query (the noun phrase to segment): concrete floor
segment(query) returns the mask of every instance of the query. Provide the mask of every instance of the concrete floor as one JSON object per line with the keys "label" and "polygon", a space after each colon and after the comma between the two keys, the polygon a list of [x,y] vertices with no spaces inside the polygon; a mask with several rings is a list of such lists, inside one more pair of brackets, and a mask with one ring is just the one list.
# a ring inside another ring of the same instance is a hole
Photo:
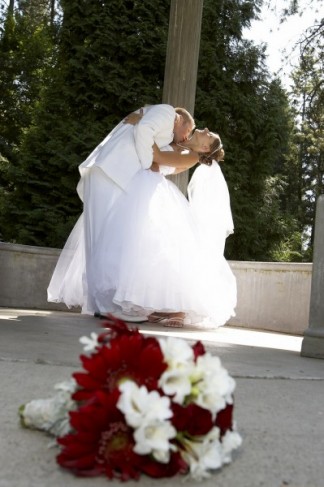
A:
{"label": "concrete floor", "polygon": [[[233,462],[199,485],[223,487],[324,487],[324,361],[300,356],[302,337],[233,328],[226,326],[214,331],[190,330],[174,330],[142,323],[139,327],[144,334],[180,336],[191,341],[202,340],[208,350],[219,356],[225,366],[236,381],[235,404],[235,419],[243,441],[242,447],[237,452]],[[41,432],[26,430],[20,427],[17,411],[19,406],[35,398],[48,397],[52,394],[54,384],[69,377],[74,370],[80,369],[79,356],[82,350],[77,338],[99,330],[100,320],[75,313],[37,311],[0,308],[0,487],[67,487],[80,485],[84,487],[121,486],[119,481],[108,481],[104,478],[80,479],[57,467],[55,459],[58,450],[46,448],[50,439]],[[142,476],[141,485],[178,486],[183,477],[157,481]],[[138,486],[138,482],[128,482],[129,487]],[[188,484],[192,486],[200,484],[189,479]]]}

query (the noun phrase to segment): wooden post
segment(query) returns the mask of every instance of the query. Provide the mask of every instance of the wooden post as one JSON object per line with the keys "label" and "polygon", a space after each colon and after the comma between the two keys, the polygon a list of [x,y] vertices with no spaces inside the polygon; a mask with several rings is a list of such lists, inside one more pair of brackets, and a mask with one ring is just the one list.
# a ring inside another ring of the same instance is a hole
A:
{"label": "wooden post", "polygon": [[[203,0],[171,0],[168,38],[164,79],[163,96],[163,103],[167,103],[173,106],[180,106],[186,108],[193,116],[194,114],[197,76],[200,42],[202,13],[203,9]],[[188,171],[171,177],[185,195],[188,181]]]}

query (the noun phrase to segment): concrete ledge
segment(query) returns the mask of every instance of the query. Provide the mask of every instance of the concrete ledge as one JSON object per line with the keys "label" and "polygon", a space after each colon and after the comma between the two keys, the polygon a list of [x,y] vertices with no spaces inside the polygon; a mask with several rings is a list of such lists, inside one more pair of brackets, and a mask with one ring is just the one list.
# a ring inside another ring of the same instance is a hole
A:
{"label": "concrete ledge", "polygon": [[[312,263],[274,263],[231,261],[230,265],[237,279],[238,295],[238,303],[235,316],[227,323],[233,326],[280,332],[298,335],[302,335],[308,326],[311,282]],[[0,243],[0,307],[68,311],[64,304],[48,303],[46,291],[53,271],[60,253],[60,249],[37,247],[14,244]]]}
{"label": "concrete ledge", "polygon": [[47,303],[47,288],[52,274],[61,251],[60,249],[48,248],[15,244],[0,243],[0,305],[1,307],[52,310],[67,310],[65,304]]}
{"label": "concrete ledge", "polygon": [[237,279],[238,297],[238,304],[236,310],[236,316],[229,321],[232,326],[236,326],[274,331],[298,335],[302,335],[308,326],[310,301],[312,263],[284,263],[262,262],[243,262],[231,261],[230,265]]}

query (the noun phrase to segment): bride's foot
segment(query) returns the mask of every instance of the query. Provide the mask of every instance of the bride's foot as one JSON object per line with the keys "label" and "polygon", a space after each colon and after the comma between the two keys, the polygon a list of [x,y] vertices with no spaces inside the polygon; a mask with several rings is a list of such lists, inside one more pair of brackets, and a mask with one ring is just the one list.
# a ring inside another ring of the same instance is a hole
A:
{"label": "bride's foot", "polygon": [[190,319],[186,318],[185,313],[181,312],[174,313],[160,312],[154,312],[148,316],[148,322],[162,325],[166,327],[178,328],[182,328],[186,324],[190,324]]}
{"label": "bride's foot", "polygon": [[158,323],[169,317],[173,315],[173,314],[165,312],[154,312],[149,315],[148,316],[148,322],[153,323]]}
{"label": "bride's foot", "polygon": [[163,325],[164,327],[179,328],[183,328],[184,325],[186,320],[185,316],[173,316],[164,320]]}

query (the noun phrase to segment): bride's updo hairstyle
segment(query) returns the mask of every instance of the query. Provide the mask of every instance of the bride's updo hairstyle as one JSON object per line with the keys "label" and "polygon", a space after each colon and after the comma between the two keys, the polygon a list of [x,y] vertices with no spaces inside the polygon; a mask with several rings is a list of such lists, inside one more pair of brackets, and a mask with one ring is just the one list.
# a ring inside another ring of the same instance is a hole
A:
{"label": "bride's updo hairstyle", "polygon": [[224,152],[222,143],[220,138],[218,134],[215,134],[216,137],[210,148],[210,152],[200,153],[199,154],[199,163],[201,164],[205,164],[210,166],[214,160],[218,162],[224,160],[225,152]]}

